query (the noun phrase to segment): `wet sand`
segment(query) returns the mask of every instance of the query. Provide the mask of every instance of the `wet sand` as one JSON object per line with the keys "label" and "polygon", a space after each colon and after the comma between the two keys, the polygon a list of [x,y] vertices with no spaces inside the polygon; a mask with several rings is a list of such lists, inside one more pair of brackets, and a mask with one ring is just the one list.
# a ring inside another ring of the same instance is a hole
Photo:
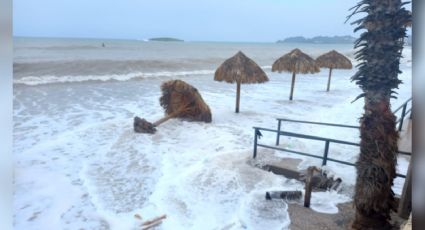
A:
{"label": "wet sand", "polygon": [[[290,228],[292,230],[306,230],[310,229],[321,230],[331,230],[350,229],[351,223],[355,214],[355,210],[351,201],[346,203],[338,204],[339,212],[336,214],[330,214],[320,213],[313,210],[309,208],[306,208],[301,205],[297,204],[288,204],[288,210],[291,221]],[[392,221],[394,225],[394,229],[399,229],[400,227],[406,220],[399,217],[394,213],[392,215]]]}

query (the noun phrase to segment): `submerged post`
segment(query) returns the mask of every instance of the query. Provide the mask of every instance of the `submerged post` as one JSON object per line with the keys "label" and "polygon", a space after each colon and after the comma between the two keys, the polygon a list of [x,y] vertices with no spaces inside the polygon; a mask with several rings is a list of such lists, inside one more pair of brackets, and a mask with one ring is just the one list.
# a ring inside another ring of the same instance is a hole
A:
{"label": "submerged post", "polygon": [[257,132],[258,130],[259,129],[255,128],[254,135],[254,145],[253,158],[256,158],[257,152]]}
{"label": "submerged post", "polygon": [[280,141],[280,136],[281,124],[281,120],[278,120],[278,126],[276,140],[276,146],[278,146]]}

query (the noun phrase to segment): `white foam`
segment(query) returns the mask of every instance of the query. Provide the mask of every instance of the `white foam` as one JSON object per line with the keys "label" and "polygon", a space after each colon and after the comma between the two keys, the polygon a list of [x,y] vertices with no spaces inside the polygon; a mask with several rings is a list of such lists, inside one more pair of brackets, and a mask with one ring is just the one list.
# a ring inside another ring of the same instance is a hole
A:
{"label": "white foam", "polygon": [[193,75],[205,75],[214,73],[214,70],[195,70],[193,71],[182,71],[172,72],[166,71],[143,73],[144,72],[126,74],[118,75],[110,74],[112,75],[99,75],[67,76],[53,76],[49,75],[41,76],[28,76],[17,79],[14,79],[14,84],[37,85],[57,83],[85,82],[86,81],[109,81],[113,80],[120,81],[127,81],[133,79],[155,78],[162,77],[177,77]]}
{"label": "white foam", "polygon": [[[327,71],[314,75],[299,75],[293,101],[289,103],[290,74],[270,74],[270,82],[265,84],[242,85],[240,114],[234,114],[235,86],[213,81],[212,72],[205,72],[206,76],[184,78],[199,90],[212,111],[214,122],[207,124],[173,119],[161,125],[155,135],[135,134],[132,130],[133,115],[139,115],[149,120],[162,117],[163,112],[157,100],[160,95],[158,88],[163,79],[155,79],[147,85],[142,81],[113,84],[102,84],[103,87],[60,84],[49,87],[17,87],[15,91],[14,132],[14,154],[17,160],[15,207],[16,228],[29,229],[59,229],[63,228],[74,229],[134,229],[141,223],[133,217],[137,212],[145,220],[164,214],[168,214],[160,229],[243,229],[286,228],[291,224],[284,201],[266,201],[264,195],[267,190],[303,190],[303,184],[259,169],[252,166],[253,126],[276,128],[276,117],[349,124],[356,124],[362,112],[362,102],[350,103],[360,92],[357,86],[348,79],[355,70],[347,71],[335,71],[330,92],[326,93]],[[354,141],[358,141],[358,131],[285,123],[282,130]],[[311,204],[313,210],[326,213],[337,213],[337,204],[351,200],[350,193],[321,192],[313,193]],[[281,138],[282,146],[300,151],[319,155],[323,154],[324,143],[314,143],[294,138]],[[355,184],[355,168],[329,164],[328,169],[337,177],[342,177],[346,189]],[[275,157],[294,157],[303,160],[301,167],[306,167],[312,164],[320,166],[321,161],[293,154],[267,150],[258,147],[258,161],[266,152]],[[329,158],[354,161],[357,156],[355,150],[331,144]],[[400,86],[398,99],[393,102],[397,105],[411,96],[411,78],[409,69],[405,69],[400,77],[406,83]],[[263,132],[260,143],[274,146],[276,138],[274,133]],[[399,172],[406,172],[407,161],[399,160]],[[395,181],[395,188],[402,188],[402,181]],[[36,218],[32,219],[33,214],[41,211]]]}

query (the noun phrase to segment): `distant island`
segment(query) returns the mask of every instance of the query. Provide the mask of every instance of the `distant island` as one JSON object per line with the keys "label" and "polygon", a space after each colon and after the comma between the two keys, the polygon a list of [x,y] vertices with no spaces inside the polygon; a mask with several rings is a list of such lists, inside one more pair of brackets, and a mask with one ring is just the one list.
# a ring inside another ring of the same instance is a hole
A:
{"label": "distant island", "polygon": [[149,41],[157,41],[172,42],[181,42],[185,41],[180,39],[168,37],[159,37],[157,38],[150,38]]}
{"label": "distant island", "polygon": [[311,38],[307,38],[300,36],[285,38],[287,39],[277,41],[277,43],[307,43],[326,44],[330,44],[341,43],[345,44],[354,43],[354,42],[357,38],[350,36],[346,35],[348,36],[318,36]]}

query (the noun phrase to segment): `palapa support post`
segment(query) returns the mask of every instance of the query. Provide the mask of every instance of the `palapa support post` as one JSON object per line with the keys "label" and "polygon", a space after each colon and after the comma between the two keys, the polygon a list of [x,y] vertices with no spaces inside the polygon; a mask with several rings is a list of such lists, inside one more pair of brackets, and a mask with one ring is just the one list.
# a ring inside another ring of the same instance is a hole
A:
{"label": "palapa support post", "polygon": [[294,92],[296,74],[301,73],[301,74],[314,73],[320,72],[320,68],[315,64],[315,60],[306,54],[301,51],[301,50],[297,48],[284,55],[275,61],[272,66],[272,72],[280,72],[278,73],[285,72],[292,73],[292,77],[291,90],[289,100],[293,101],[293,90]]}
{"label": "palapa support post", "polygon": [[156,127],[170,119],[177,116],[181,113],[186,109],[186,108],[186,107],[179,110],[167,115],[152,124]]}
{"label": "palapa support post", "polygon": [[316,167],[312,166],[307,169],[307,175],[305,183],[305,190],[304,203],[304,207],[310,207],[310,203],[312,190],[312,183],[313,173]]}
{"label": "palapa support post", "polygon": [[327,92],[331,91],[330,90],[330,85],[332,72],[332,68],[329,68],[329,73],[327,87]]}
{"label": "palapa support post", "polygon": [[240,92],[241,84],[262,83],[266,82],[269,80],[266,74],[262,68],[251,59],[244,54],[240,51],[230,58],[226,60],[219,66],[215,72],[214,77],[214,81],[223,81],[228,83],[237,84],[236,92],[236,104],[235,113],[239,113],[240,96]]}
{"label": "palapa support post", "polygon": [[405,219],[409,218],[409,215],[411,211],[412,204],[412,179],[411,170],[412,164],[411,160],[410,160],[408,169],[406,177],[401,196],[399,202],[399,204],[397,212],[400,217]]}
{"label": "palapa support post", "polygon": [[236,103],[236,107],[235,112],[238,113],[239,113],[240,97],[240,91],[241,85],[240,81],[237,81],[237,92]]}
{"label": "palapa support post", "polygon": [[334,50],[331,51],[326,53],[319,56],[316,60],[316,64],[320,67],[325,68],[329,68],[329,73],[327,85],[327,90],[325,91],[329,92],[330,90],[330,86],[332,74],[333,69],[352,69],[352,64],[350,60],[342,54]]}
{"label": "palapa support post", "polygon": [[294,72],[293,71],[292,77],[291,88],[289,100],[292,100],[293,98],[293,94],[295,82],[296,73]]}

